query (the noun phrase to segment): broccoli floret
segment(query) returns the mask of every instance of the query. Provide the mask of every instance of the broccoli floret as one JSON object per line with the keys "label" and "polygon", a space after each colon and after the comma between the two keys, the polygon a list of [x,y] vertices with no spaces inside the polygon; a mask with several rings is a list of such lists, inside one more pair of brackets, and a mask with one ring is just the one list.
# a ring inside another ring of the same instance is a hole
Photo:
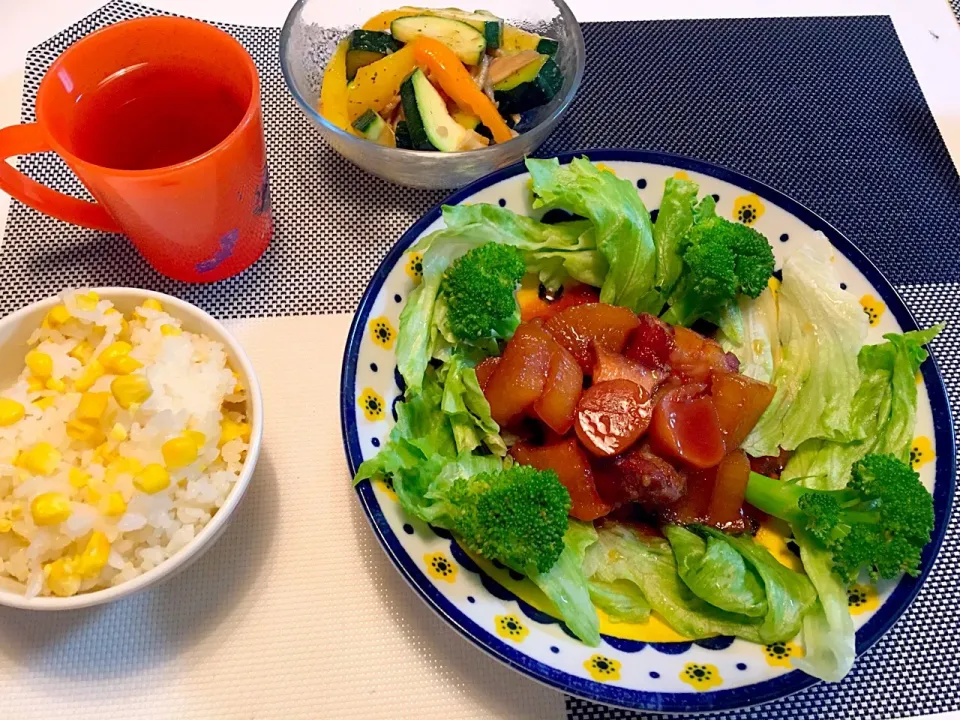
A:
{"label": "broccoli floret", "polygon": [[862,568],[867,568],[872,578],[894,579],[902,573],[918,575],[922,549],[929,541],[934,524],[933,498],[920,482],[918,474],[894,456],[872,454],[853,464],[851,480],[845,489],[830,491],[817,490],[751,473],[746,492],[746,500],[761,510],[807,531],[831,551],[835,570],[846,582],[854,582]]}
{"label": "broccoli floret", "polygon": [[472,249],[456,260],[446,272],[442,281],[441,290],[447,301],[449,327],[458,340],[469,342],[484,338],[510,338],[520,321],[520,312],[515,293],[526,269],[522,253],[515,247],[492,242]]}
{"label": "broccoli floret", "polygon": [[763,291],[774,268],[774,256],[768,241],[762,234],[747,226],[712,216],[694,225],[685,236],[683,256],[685,268],[679,284],[669,299],[669,307],[662,317],[666,322],[687,326],[701,317],[716,322],[723,307],[734,301],[740,293],[755,298]]}
{"label": "broccoli floret", "polygon": [[568,515],[571,505],[570,495],[553,471],[541,471],[531,467],[515,465],[508,469],[493,473],[482,473],[472,477],[460,478],[455,481],[445,499],[450,512],[450,527],[463,541],[467,548],[491,560],[497,560],[520,572],[530,575],[533,571],[546,572],[555,564],[563,549],[563,537],[568,525]]}

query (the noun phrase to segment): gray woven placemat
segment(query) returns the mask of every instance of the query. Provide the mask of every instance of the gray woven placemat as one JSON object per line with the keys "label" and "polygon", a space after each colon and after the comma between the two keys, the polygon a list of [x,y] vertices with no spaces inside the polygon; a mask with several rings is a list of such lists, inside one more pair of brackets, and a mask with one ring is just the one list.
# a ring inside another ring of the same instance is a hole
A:
{"label": "gray woven placemat", "polygon": [[[863,248],[897,286],[923,325],[945,319],[951,326],[934,344],[955,408],[960,402],[960,183],[889,19],[884,17],[589,23],[583,25],[589,61],[582,89],[570,111],[541,150],[544,155],[586,147],[640,147],[686,154],[733,168],[780,189],[828,219]],[[288,95],[278,65],[279,29],[222,25],[245,45],[260,67],[276,233],[269,251],[254,267],[236,278],[209,286],[186,286],[156,276],[123,238],[71,227],[12,202],[0,255],[0,313],[6,313],[71,285],[128,285],[163,290],[187,299],[223,318],[351,312],[384,251],[443,193],[395,187],[353,168],[324,144]],[[863,659],[845,683],[818,687],[757,709],[719,715],[725,718],[891,718],[960,708],[960,528],[954,519],[933,573],[901,622]],[[123,1],[110,4],[29,52],[26,68],[22,120],[33,120],[33,99],[41,76],[56,56],[77,39],[106,24],[157,12]],[[31,176],[67,192],[85,193],[62,163],[50,154],[23,157],[20,167]],[[569,699],[570,718],[651,718]],[[628,48],[632,62],[617,61]]]}

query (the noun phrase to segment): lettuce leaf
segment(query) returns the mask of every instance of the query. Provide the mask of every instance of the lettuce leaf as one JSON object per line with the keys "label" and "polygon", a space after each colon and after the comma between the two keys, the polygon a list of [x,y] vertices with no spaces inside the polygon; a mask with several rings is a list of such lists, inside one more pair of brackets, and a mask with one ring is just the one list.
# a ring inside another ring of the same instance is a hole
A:
{"label": "lettuce leaf", "polygon": [[666,180],[656,222],[653,228],[653,239],[657,255],[655,285],[664,297],[668,296],[678,281],[683,269],[683,260],[681,255],[683,238],[694,222],[694,205],[697,199],[698,185],[689,181],[673,178]]}
{"label": "lettuce leaf", "polygon": [[441,401],[441,409],[450,422],[458,453],[470,452],[482,444],[494,454],[503,457],[506,453],[506,446],[499,433],[499,426],[491,417],[490,407],[478,382],[473,362],[462,355],[455,355],[438,370],[438,376],[443,384],[443,391]]}
{"label": "lettuce leaf", "polygon": [[626,580],[619,580],[612,582],[605,582],[591,579],[588,584],[591,598],[595,606],[606,613],[612,622],[637,623],[647,622],[652,610],[637,586]]}
{"label": "lettuce leaf", "polygon": [[596,544],[597,534],[592,524],[570,520],[564,539],[564,549],[554,566],[546,573],[533,573],[529,577],[554,604],[568,628],[587,645],[596,646],[600,644],[599,619],[591,599],[586,577],[583,570],[583,560],[588,547]]}
{"label": "lettuce leaf", "polygon": [[694,594],[718,608],[752,617],[764,617],[768,609],[765,591],[760,577],[737,550],[722,537],[718,538],[709,536],[705,539],[696,533],[676,525],[666,525],[663,529],[676,558],[679,575]]}
{"label": "lettuce leaf", "polygon": [[928,355],[924,347],[942,330],[942,324],[922,331],[885,335],[886,343],[862,346],[858,358],[861,381],[853,400],[851,414],[853,423],[861,430],[863,437],[846,443],[819,439],[808,440],[799,446],[784,469],[783,480],[801,479],[806,486],[821,489],[840,489],[847,485],[853,464],[869,453],[892,454],[907,463],[915,425],[918,393],[915,375]]}
{"label": "lettuce leaf", "polygon": [[674,554],[669,543],[663,538],[644,535],[625,525],[607,522],[598,531],[598,542],[588,549],[584,563],[584,570],[591,582],[614,583],[627,580],[639,589],[652,609],[659,613],[677,632],[692,639],[700,639],[720,635],[733,635],[757,643],[765,642],[760,635],[761,619],[721,610],[695,595],[680,578]]}
{"label": "lettuce leaf", "polygon": [[772,290],[767,288],[755,300],[743,295],[737,300],[742,325],[739,334],[721,331],[716,337],[725,351],[734,353],[740,362],[740,372],[752,378],[768,383],[772,381],[775,370],[779,365],[781,349],[779,339],[777,302]]}
{"label": "lettuce leaf", "polygon": [[840,578],[832,570],[833,561],[831,553],[802,529],[794,528],[795,540],[799,546],[805,571],[816,589],[818,600],[812,612],[807,614],[803,622],[804,657],[792,661],[797,668],[819,679],[831,682],[839,682],[851,669],[856,657],[856,637],[854,624],[849,610],[847,588]]}
{"label": "lettuce leaf", "polygon": [[575,158],[570,164],[560,165],[557,159],[545,160],[528,159],[525,163],[530,174],[535,198],[533,208],[561,208],[593,221],[596,247],[605,258],[609,267],[601,288],[601,301],[630,308],[637,312],[659,313],[663,304],[662,296],[656,289],[657,250],[654,244],[653,229],[649,214],[632,183],[596,167],[584,158]]}
{"label": "lettuce leaf", "polygon": [[851,406],[861,379],[857,357],[866,335],[867,319],[860,305],[853,296],[840,289],[829,259],[807,247],[792,255],[784,264],[782,281],[778,295],[779,303],[778,328],[783,355],[772,380],[778,389],[773,400],[742,447],[753,456],[778,455],[778,446],[792,451],[811,437],[847,441],[859,436],[860,430],[852,422]]}

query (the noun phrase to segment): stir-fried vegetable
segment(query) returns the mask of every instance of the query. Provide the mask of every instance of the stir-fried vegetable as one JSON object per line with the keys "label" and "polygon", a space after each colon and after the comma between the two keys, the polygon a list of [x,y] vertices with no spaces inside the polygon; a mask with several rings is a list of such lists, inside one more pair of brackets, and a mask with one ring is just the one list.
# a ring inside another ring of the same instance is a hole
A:
{"label": "stir-fried vegetable", "polygon": [[[558,49],[558,42],[513,28],[486,11],[466,12],[461,10],[406,7],[378,14],[341,42],[325,70],[319,105],[320,114],[334,125],[376,143],[391,147],[448,152],[481,149],[491,142],[506,143],[517,135],[512,128],[524,119],[519,114],[549,103],[561,90],[565,77],[554,59]],[[418,92],[402,92],[417,68],[435,92],[428,92],[421,82]],[[370,123],[377,116],[384,125]]]}

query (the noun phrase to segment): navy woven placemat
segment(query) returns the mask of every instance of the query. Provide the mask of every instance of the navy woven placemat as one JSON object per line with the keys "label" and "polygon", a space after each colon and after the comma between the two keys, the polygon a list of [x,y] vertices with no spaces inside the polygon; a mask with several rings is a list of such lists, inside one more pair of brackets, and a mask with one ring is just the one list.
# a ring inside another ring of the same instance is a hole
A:
{"label": "navy woven placemat", "polygon": [[[862,248],[895,284],[923,325],[946,320],[951,326],[933,345],[956,408],[960,400],[960,182],[888,17],[847,18],[671,21],[584,24],[588,64],[583,86],[568,115],[540,151],[541,156],[586,147],[635,147],[670,151],[716,162],[771,184],[822,215]],[[279,29],[223,26],[246,46],[260,67],[276,232],[266,256],[242,276],[210,286],[185,286],[155,275],[122,237],[71,227],[12,202],[0,255],[0,315],[72,285],[130,285],[170,292],[225,318],[352,312],[372,271],[392,242],[444,193],[397,188],[352,167],[325,146],[286,92],[278,63]],[[936,566],[911,609],[841,685],[819,687],[757,709],[712,716],[733,720],[769,718],[850,718],[876,720],[960,709],[960,527],[953,521]],[[26,69],[22,119],[33,120],[33,99],[41,76],[55,57],[74,41],[105,24],[156,12],[127,2],[114,2],[29,52]],[[20,168],[36,179],[82,196],[85,192],[55,155],[23,157]],[[571,719],[666,717],[613,710],[570,698],[567,711]]]}

